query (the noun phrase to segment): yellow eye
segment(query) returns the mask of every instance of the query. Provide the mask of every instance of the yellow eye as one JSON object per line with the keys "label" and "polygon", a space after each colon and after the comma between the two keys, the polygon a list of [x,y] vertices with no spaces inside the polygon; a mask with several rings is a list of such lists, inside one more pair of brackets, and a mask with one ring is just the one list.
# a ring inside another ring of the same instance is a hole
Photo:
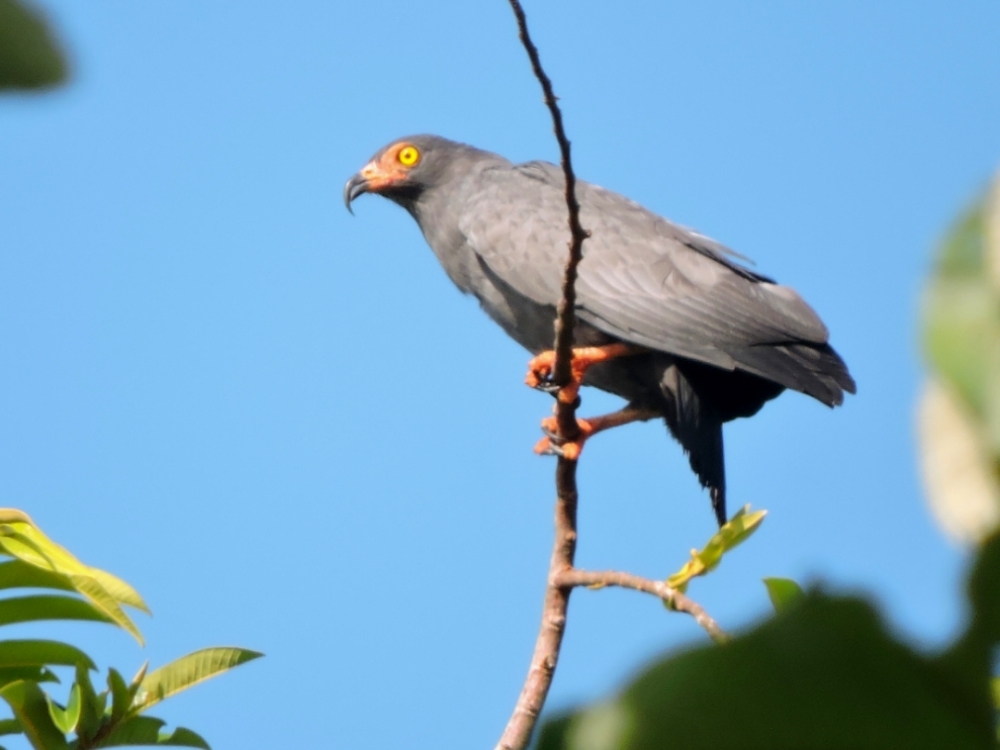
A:
{"label": "yellow eye", "polygon": [[419,152],[414,146],[406,146],[398,153],[398,161],[405,166],[413,166],[418,160],[420,156]]}

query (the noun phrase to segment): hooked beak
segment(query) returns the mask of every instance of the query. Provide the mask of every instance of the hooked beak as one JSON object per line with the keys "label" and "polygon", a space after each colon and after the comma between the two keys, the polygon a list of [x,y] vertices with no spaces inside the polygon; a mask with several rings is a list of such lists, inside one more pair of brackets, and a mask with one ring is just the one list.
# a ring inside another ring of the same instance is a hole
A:
{"label": "hooked beak", "polygon": [[351,205],[354,199],[370,190],[370,184],[368,179],[360,172],[352,176],[345,185],[343,195],[345,206],[349,212],[353,215],[353,211]]}

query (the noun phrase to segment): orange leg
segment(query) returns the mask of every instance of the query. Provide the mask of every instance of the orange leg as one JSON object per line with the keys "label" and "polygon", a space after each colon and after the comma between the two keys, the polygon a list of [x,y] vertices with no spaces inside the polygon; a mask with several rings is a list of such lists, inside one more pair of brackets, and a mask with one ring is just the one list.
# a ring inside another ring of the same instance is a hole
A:
{"label": "orange leg", "polygon": [[[558,390],[558,399],[564,403],[571,403],[575,401],[587,369],[593,365],[623,356],[633,355],[646,351],[640,347],[622,343],[618,343],[603,346],[574,348],[572,352],[571,381]],[[554,365],[555,353],[552,349],[536,355],[529,363],[529,370],[525,380],[526,384],[534,388],[540,388],[550,381]]]}
{"label": "orange leg", "polygon": [[660,416],[659,412],[652,410],[627,407],[614,413],[586,419],[578,418],[577,422],[580,434],[576,440],[563,442],[558,446],[553,440],[559,428],[555,416],[542,419],[542,430],[547,434],[534,446],[534,451],[539,454],[554,454],[570,460],[577,460],[587,439],[599,432],[615,427],[638,421],[645,421]]}

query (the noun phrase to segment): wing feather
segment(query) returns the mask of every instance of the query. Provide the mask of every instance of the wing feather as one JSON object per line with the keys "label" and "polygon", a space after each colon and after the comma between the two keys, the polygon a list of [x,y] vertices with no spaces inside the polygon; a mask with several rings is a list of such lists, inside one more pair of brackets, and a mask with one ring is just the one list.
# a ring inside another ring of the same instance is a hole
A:
{"label": "wing feather", "polygon": [[[854,385],[836,354],[827,345],[828,331],[817,315],[794,290],[778,284],[733,260],[736,255],[717,242],[672,223],[613,192],[580,181],[578,185],[582,225],[593,233],[586,242],[577,285],[578,317],[597,328],[623,340],[728,369],[738,367],[808,393],[828,403],[840,402],[840,386],[852,390]],[[484,170],[463,211],[460,229],[480,259],[505,283],[535,303],[554,306],[558,303],[568,237],[562,171],[544,161]],[[828,357],[806,355],[804,349],[828,350],[839,367]]]}

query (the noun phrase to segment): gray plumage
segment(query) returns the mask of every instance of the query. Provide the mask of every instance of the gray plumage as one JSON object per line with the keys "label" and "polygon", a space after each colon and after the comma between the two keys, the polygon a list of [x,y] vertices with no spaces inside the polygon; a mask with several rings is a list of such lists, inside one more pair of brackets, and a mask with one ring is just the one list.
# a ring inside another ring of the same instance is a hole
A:
{"label": "gray plumage", "polygon": [[[737,417],[750,416],[786,388],[803,392],[830,406],[842,404],[844,391],[855,392],[855,385],[839,355],[828,345],[828,330],[813,310],[792,290],[740,264],[738,255],[705,236],[672,223],[617,194],[582,181],[577,183],[582,225],[593,233],[585,243],[577,284],[577,345],[601,345],[620,341],[648,348],[650,352],[593,366],[584,382],[621,396],[634,406],[661,412],[671,433],[683,446],[702,485],[709,489],[720,525],[725,519],[725,482],[722,424]],[[554,320],[567,253],[568,234],[562,169],[546,162],[512,163],[497,155],[433,136],[402,138],[378,152],[367,169],[393,169],[383,163],[405,143],[417,149],[420,161],[408,168],[398,164],[384,185],[357,174],[344,189],[347,204],[361,192],[378,192],[411,212],[451,280],[464,292],[475,295],[486,312],[532,354],[552,347]]]}

